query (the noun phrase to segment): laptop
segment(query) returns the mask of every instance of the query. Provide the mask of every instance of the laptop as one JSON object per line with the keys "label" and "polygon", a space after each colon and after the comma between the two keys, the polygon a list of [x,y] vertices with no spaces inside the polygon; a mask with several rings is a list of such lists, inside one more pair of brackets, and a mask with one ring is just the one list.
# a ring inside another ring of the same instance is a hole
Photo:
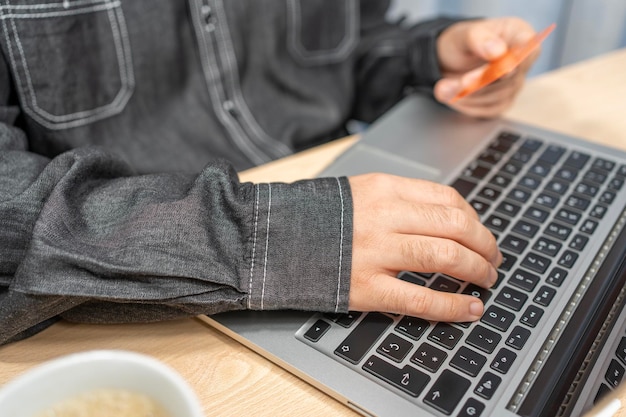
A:
{"label": "laptop", "polygon": [[456,188],[478,212],[484,224],[495,234],[504,257],[497,284],[489,291],[432,271],[403,271],[397,278],[436,289],[473,295],[485,301],[485,313],[479,321],[470,323],[435,323],[413,317],[376,313],[329,314],[286,311],[262,312],[228,312],[201,319],[286,369],[365,416],[576,416],[607,411],[596,408],[611,402],[626,372],[626,210],[626,152],[505,119],[477,120],[459,114],[417,93],[405,99],[365,131],[364,137],[329,166],[321,176],[351,175],[377,171],[447,183]]}

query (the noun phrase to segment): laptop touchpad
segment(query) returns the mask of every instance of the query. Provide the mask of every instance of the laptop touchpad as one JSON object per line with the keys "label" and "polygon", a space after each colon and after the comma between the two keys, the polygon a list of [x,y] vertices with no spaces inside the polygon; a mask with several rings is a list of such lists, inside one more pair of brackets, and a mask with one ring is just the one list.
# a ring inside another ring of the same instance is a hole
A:
{"label": "laptop touchpad", "polygon": [[344,154],[327,169],[321,175],[326,176],[355,175],[376,172],[381,172],[408,177],[419,178],[439,182],[443,179],[441,171],[434,167],[423,164],[381,149],[363,144],[358,144],[353,148]]}

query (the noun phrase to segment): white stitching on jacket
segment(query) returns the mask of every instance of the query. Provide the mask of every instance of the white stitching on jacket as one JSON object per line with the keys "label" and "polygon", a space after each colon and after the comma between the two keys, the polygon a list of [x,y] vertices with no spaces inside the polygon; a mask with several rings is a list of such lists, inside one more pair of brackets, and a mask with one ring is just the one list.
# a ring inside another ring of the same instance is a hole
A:
{"label": "white stitching on jacket", "polygon": [[[70,128],[83,125],[118,113],[124,108],[130,97],[134,88],[134,76],[129,48],[130,43],[119,1],[113,2],[107,2],[101,6],[94,6],[86,9],[65,11],[60,13],[6,14],[2,13],[2,9],[10,10],[13,6],[6,0],[6,6],[0,8],[0,17],[8,37],[8,30],[3,20],[10,18],[11,25],[20,58],[20,62],[24,71],[27,91],[24,92],[30,99],[30,107],[26,107],[26,111],[41,125],[50,129]],[[19,18],[33,18],[75,14],[79,12],[95,12],[98,11],[107,11],[119,64],[120,78],[122,85],[118,93],[111,103],[89,110],[81,111],[65,115],[54,115],[40,108],[37,103],[30,73],[27,65],[25,53],[22,46],[14,19]],[[16,81],[20,78],[19,71],[10,40],[8,40],[11,61],[15,70]],[[18,86],[22,85],[18,81]]]}
{"label": "white stitching on jacket", "polygon": [[268,204],[267,217],[266,240],[266,244],[264,260],[262,287],[260,309],[263,310],[264,306],[265,287],[267,275],[267,264],[269,248],[269,241],[270,221],[271,207],[272,203],[271,196],[271,184],[268,183]]}
{"label": "white stitching on jacket", "polygon": [[259,184],[255,184],[255,197],[254,220],[253,247],[252,248],[251,261],[249,278],[248,303],[248,309],[251,309],[252,305],[252,293],[253,273],[254,269],[256,252],[257,234],[258,219],[259,205]]}
{"label": "white stitching on jacket", "polygon": [[[244,98],[243,97],[238,75],[238,69],[234,55],[234,49],[228,27],[228,20],[221,1],[215,1],[215,8],[219,18],[224,24],[218,26],[216,38],[225,46],[218,49],[223,61],[227,63],[226,73],[231,85],[232,100],[236,102],[237,111],[246,123],[243,127],[248,127],[264,145],[272,150],[275,157],[282,157],[294,153],[288,146],[281,142],[270,137],[260,126],[250,111]],[[266,148],[262,152],[267,153]]]}
{"label": "white stitching on jacket", "polygon": [[335,312],[339,311],[340,294],[340,290],[342,277],[342,268],[343,252],[344,230],[344,201],[342,188],[340,179],[337,178],[340,200],[341,207],[340,220],[340,234],[339,257],[339,267],[337,289],[336,303],[335,308]]}

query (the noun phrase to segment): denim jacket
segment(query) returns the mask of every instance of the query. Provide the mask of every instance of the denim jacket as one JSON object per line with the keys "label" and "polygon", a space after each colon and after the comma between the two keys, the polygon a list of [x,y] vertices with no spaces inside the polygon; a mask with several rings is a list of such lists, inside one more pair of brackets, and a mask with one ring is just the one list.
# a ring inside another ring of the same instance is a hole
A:
{"label": "denim jacket", "polygon": [[407,88],[430,88],[439,77],[434,40],[453,20],[438,19],[407,27],[385,21],[386,0],[1,0],[0,5],[0,344],[34,333],[58,317],[89,322],[150,321],[237,309],[302,309],[326,311],[347,311],[352,245],[352,202],[347,178],[324,178],[287,184],[238,183],[236,172],[343,135],[347,119],[372,121],[406,94]]}

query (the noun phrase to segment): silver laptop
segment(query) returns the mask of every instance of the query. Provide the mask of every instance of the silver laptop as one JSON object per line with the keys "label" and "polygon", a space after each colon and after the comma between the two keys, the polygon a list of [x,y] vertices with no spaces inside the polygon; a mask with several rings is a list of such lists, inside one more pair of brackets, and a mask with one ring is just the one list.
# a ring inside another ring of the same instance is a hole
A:
{"label": "silver laptop", "polygon": [[375,313],[328,314],[299,312],[233,312],[202,319],[362,414],[370,416],[580,416],[616,390],[626,370],[626,256],[626,152],[506,120],[479,121],[456,114],[425,96],[414,95],[403,101],[367,130],[362,139],[332,164],[322,175],[348,175],[380,171],[450,184],[466,197],[496,237],[505,259],[499,271],[500,279],[489,291],[431,271],[404,271],[397,278],[444,291],[472,294],[485,302],[485,315],[474,323],[433,323],[418,318]]}

